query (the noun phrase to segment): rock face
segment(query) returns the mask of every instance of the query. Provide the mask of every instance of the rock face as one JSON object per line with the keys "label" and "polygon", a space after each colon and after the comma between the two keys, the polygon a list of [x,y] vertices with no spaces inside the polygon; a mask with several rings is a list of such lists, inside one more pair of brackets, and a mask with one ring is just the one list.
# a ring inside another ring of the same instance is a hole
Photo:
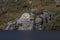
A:
{"label": "rock face", "polygon": [[[33,19],[35,18],[31,17],[34,15],[29,15],[33,13],[28,14],[30,13],[24,13],[21,17],[17,22],[17,24],[22,24],[22,26],[19,26],[18,30],[32,30],[34,25],[34,20]],[[43,14],[37,15],[35,19],[35,28],[38,30],[42,30],[43,25],[49,22],[50,16],[48,15],[51,15],[46,12],[43,12]]]}
{"label": "rock face", "polygon": [[37,16],[35,20],[37,30],[39,30],[39,27],[41,31],[41,26],[42,18],[38,16]]}
{"label": "rock face", "polygon": [[13,30],[14,29],[12,25],[17,25],[15,26],[19,28],[16,30],[32,30],[33,24],[33,20],[32,13],[23,13],[21,17],[20,18],[15,20],[16,21],[9,21],[7,24],[7,28],[6,26],[5,30]]}
{"label": "rock face", "polygon": [[43,18],[43,24],[47,23],[49,21],[50,17],[48,13],[46,12],[42,12],[44,13],[39,16]]}
{"label": "rock face", "polygon": [[12,25],[16,25],[18,31],[19,30],[33,30],[33,25],[36,29],[37,30],[42,30],[43,25],[49,22],[50,20],[49,21],[50,17],[50,13],[49,15],[47,12],[42,12],[41,14],[36,16],[35,21],[34,20],[33,14],[34,15],[33,13],[23,13],[22,16],[14,21],[11,21],[7,23],[7,26],[5,30],[13,30],[14,29]]}
{"label": "rock face", "polygon": [[42,14],[38,15],[37,16],[35,20],[35,24],[37,24],[35,26],[37,30],[42,30],[43,25],[49,22],[50,20],[50,14],[46,12],[42,12]]}
{"label": "rock face", "polygon": [[21,17],[21,18],[17,20],[17,24],[22,24],[22,26],[19,26],[18,30],[32,30],[33,25],[33,21],[29,20],[31,19],[31,17],[29,13],[24,13]]}
{"label": "rock face", "polygon": [[7,28],[6,26],[5,30],[13,30],[12,24],[13,25],[17,22],[15,21],[9,21],[7,24]]}

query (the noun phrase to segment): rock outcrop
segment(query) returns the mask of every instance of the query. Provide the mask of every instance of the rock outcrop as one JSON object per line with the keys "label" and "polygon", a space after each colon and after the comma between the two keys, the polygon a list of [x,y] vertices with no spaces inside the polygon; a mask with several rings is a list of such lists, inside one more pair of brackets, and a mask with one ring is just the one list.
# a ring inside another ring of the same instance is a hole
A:
{"label": "rock outcrop", "polygon": [[19,26],[18,30],[32,30],[33,25],[33,21],[29,20],[32,18],[29,13],[24,13],[21,17],[21,18],[17,20],[17,24],[22,24],[22,26]]}
{"label": "rock outcrop", "polygon": [[[50,21],[50,14],[45,11],[43,11],[42,13],[39,13],[39,15],[38,15],[34,18],[34,13],[31,13],[31,12],[30,13],[24,13],[22,15],[20,18],[16,19],[15,21],[11,21],[7,23],[7,27],[6,27],[6,30],[13,30],[14,28],[12,27],[12,25],[16,25],[17,28],[17,30],[33,30],[33,26],[36,28],[36,30],[42,30],[44,24],[44,25]],[[34,20],[35,19],[35,20]]]}

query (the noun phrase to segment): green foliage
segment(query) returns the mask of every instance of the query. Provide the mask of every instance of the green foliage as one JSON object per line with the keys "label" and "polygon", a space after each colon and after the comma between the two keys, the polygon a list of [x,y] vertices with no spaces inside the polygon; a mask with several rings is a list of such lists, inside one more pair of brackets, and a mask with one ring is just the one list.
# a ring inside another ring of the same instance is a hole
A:
{"label": "green foliage", "polygon": [[43,30],[49,30],[53,29],[54,23],[51,21],[49,22],[45,25],[44,26]]}
{"label": "green foliage", "polygon": [[48,23],[44,25],[43,30],[60,30],[60,11],[56,10],[52,10],[50,11],[52,16],[51,18],[52,20],[48,22]]}

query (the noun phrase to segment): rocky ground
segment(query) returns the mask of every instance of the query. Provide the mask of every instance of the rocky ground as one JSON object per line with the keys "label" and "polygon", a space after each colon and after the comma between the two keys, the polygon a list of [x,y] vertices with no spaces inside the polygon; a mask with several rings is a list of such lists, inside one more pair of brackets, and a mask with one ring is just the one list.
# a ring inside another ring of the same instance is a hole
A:
{"label": "rocky ground", "polygon": [[3,30],[60,30],[60,2],[59,4],[60,0],[48,0],[50,1],[46,0],[0,0],[0,29]]}

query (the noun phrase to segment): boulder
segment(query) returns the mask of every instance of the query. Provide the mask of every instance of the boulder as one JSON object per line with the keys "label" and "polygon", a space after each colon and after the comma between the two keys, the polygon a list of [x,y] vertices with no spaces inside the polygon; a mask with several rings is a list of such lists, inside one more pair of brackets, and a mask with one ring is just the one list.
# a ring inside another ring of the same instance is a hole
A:
{"label": "boulder", "polygon": [[33,21],[29,20],[31,19],[31,17],[29,13],[23,13],[20,19],[17,20],[17,24],[21,24],[22,22],[22,26],[19,26],[18,30],[32,30],[33,25]]}

